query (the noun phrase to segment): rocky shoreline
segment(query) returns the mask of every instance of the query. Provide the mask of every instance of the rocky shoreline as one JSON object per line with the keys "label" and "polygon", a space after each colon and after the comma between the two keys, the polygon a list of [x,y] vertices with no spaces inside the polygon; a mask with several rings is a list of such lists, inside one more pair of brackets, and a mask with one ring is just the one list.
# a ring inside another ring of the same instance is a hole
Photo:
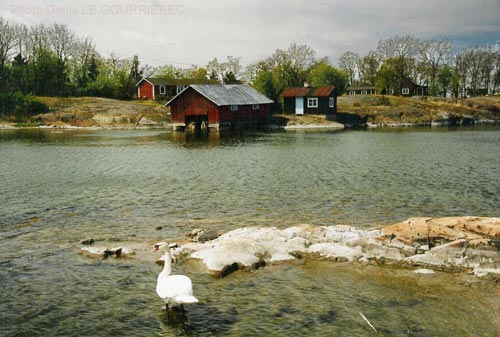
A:
{"label": "rocky shoreline", "polygon": [[[189,259],[202,261],[210,275],[223,277],[237,270],[251,270],[274,264],[305,258],[325,259],[334,262],[346,262],[397,266],[403,268],[415,268],[418,273],[431,273],[435,270],[451,272],[465,272],[483,278],[491,279],[497,282],[500,278],[500,218],[470,217],[418,218],[410,218],[405,221],[381,228],[366,230],[344,225],[330,226],[313,226],[304,224],[284,229],[273,227],[246,227],[233,230],[223,234],[215,232],[205,232],[201,230],[186,233],[186,238],[177,241],[173,249],[173,254],[176,259]],[[85,247],[80,250],[82,254],[107,257],[120,248],[120,257],[130,256],[136,252],[124,246],[106,250],[102,247]]]}
{"label": "rocky shoreline", "polygon": [[269,264],[277,263],[303,257],[312,257],[337,261],[398,265],[404,267],[422,267],[447,271],[459,271],[470,272],[477,276],[487,276],[500,277],[500,218],[460,217],[449,218],[411,218],[403,222],[378,229],[364,230],[349,226],[319,226],[301,225],[281,230],[274,227],[268,228],[253,227],[237,229],[224,234],[214,240],[206,242],[193,242],[182,244],[175,251],[175,256],[201,260],[206,266],[209,273],[218,276],[224,276],[235,270],[242,269],[253,269]]}

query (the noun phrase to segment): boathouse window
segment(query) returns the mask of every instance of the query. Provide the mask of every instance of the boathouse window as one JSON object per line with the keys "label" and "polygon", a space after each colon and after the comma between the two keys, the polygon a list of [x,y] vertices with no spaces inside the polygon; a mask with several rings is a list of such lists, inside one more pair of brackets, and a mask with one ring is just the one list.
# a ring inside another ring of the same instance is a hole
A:
{"label": "boathouse window", "polygon": [[409,94],[409,88],[402,88],[402,94]]}
{"label": "boathouse window", "polygon": [[160,85],[159,90],[160,94],[164,94],[166,93],[166,89],[165,85]]}
{"label": "boathouse window", "polygon": [[334,107],[334,99],[335,98],[331,97],[329,99],[329,107]]}
{"label": "boathouse window", "polygon": [[259,110],[259,104],[253,104],[252,106],[252,110]]}
{"label": "boathouse window", "polygon": [[307,105],[308,108],[317,108],[318,106],[318,98],[308,98]]}
{"label": "boathouse window", "polygon": [[231,111],[238,111],[238,105],[231,105]]}

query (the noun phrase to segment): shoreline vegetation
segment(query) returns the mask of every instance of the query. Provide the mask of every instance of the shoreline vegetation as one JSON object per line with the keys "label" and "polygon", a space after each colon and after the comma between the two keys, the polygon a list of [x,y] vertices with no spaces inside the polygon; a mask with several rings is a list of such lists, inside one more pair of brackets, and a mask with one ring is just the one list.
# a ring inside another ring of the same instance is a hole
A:
{"label": "shoreline vegetation", "polygon": [[[272,129],[300,130],[384,127],[433,126],[454,126],[480,124],[500,124],[500,96],[488,96],[459,99],[431,97],[418,97],[406,98],[394,96],[368,95],[366,96],[343,96],[338,98],[338,113],[336,118],[318,115],[307,115],[299,116],[278,113],[271,115],[266,126]],[[168,128],[171,124],[169,111],[158,102],[139,100],[128,101],[94,97],[67,98],[55,97],[36,97],[37,100],[47,107],[48,112],[37,114],[29,118],[26,122],[18,123],[7,118],[0,122],[0,129],[8,129],[30,127],[51,128],[102,128],[119,129],[142,128]]]}

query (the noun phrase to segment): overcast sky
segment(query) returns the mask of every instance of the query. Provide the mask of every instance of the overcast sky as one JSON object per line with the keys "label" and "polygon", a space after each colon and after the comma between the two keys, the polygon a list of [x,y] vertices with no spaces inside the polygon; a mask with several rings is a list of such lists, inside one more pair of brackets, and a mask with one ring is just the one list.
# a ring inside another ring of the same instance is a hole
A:
{"label": "overcast sky", "polygon": [[456,47],[477,44],[492,43],[500,39],[500,0],[420,0],[414,1],[382,0],[371,1],[353,0],[279,0],[121,0],[1,0],[0,15],[11,22],[22,22],[30,25],[40,23],[50,24],[54,22],[66,24],[78,35],[92,37],[99,52],[105,56],[112,52],[123,58],[138,54],[142,62],[155,66],[169,63],[177,66],[204,65],[214,56],[223,61],[228,55],[240,57],[244,65],[267,57],[279,48],[284,49],[294,42],[312,47],[320,57],[329,57],[334,64],[338,64],[338,57],[348,50],[364,55],[370,50],[375,49],[379,40],[393,36],[409,34],[423,39],[444,38],[451,39]]}

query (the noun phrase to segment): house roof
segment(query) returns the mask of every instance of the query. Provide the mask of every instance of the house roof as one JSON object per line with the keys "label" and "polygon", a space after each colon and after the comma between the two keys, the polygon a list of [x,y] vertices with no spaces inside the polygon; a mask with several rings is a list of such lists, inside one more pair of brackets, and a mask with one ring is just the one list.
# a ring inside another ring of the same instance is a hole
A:
{"label": "house roof", "polygon": [[191,88],[199,93],[214,103],[218,106],[237,105],[264,104],[268,104],[273,103],[273,101],[249,86],[240,84],[230,85],[217,85],[211,84],[199,85],[191,85],[165,104],[165,107],[169,105],[187,90]]}
{"label": "house roof", "polygon": [[360,86],[354,87],[353,85],[353,87],[349,87],[347,88],[348,92],[350,90],[374,90],[377,88],[374,86]]}
{"label": "house roof", "polygon": [[203,79],[173,79],[159,78],[150,77],[146,78],[142,78],[136,85],[136,86],[140,85],[143,81],[146,81],[153,85],[177,86],[178,85],[187,86],[193,84],[214,84],[218,83],[217,80]]}
{"label": "house roof", "polygon": [[285,88],[280,96],[285,97],[317,97],[330,96],[335,87],[333,86],[324,86],[322,87],[311,88],[307,87],[299,87]]}

